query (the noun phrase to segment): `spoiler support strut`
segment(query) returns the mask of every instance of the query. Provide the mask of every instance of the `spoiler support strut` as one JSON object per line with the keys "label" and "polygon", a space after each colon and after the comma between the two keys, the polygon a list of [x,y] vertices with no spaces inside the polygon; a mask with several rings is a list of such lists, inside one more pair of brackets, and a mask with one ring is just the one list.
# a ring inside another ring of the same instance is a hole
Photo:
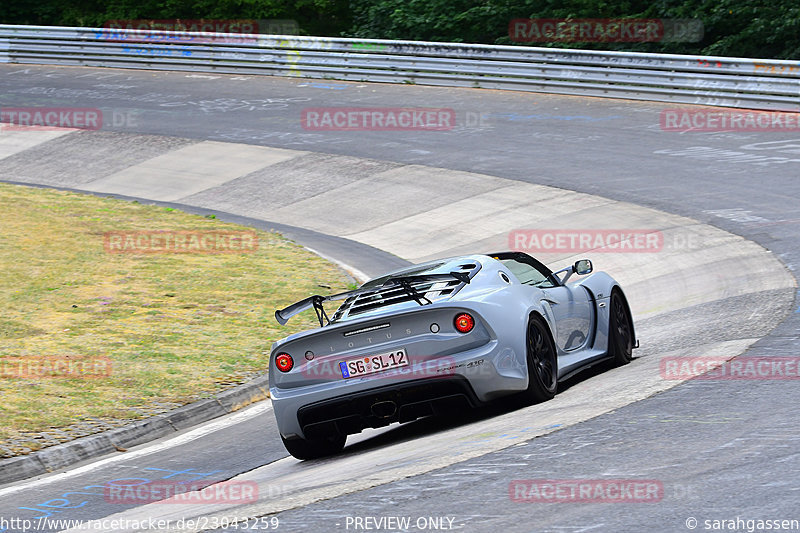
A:
{"label": "spoiler support strut", "polygon": [[321,327],[326,325],[323,321],[323,317],[328,324],[330,324],[330,319],[326,313],[323,306],[324,297],[317,295],[312,298],[312,304],[316,314]]}
{"label": "spoiler support strut", "polygon": [[[417,302],[420,306],[429,304],[433,303],[425,296],[420,294],[411,284],[409,279],[400,278],[400,279],[388,280],[394,282],[398,284],[407,294]],[[422,303],[424,299],[426,303]]]}

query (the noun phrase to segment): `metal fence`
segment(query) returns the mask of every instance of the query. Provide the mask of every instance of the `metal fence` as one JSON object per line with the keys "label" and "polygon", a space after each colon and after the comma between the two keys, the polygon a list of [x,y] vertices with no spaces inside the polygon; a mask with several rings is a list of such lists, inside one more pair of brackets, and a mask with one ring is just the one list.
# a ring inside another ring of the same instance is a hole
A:
{"label": "metal fence", "polygon": [[0,25],[0,62],[31,64],[66,65],[284,76],[325,79],[501,89],[774,110],[800,111],[800,61],[787,61],[548,48],[382,40],[111,29]]}

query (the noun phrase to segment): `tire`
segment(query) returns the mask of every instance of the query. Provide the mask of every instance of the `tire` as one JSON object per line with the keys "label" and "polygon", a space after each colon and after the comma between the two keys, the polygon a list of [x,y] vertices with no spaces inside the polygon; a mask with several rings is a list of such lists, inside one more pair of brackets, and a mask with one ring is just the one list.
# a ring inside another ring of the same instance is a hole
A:
{"label": "tire", "polygon": [[283,443],[288,452],[294,457],[301,460],[315,459],[325,457],[340,452],[344,447],[347,436],[338,435],[319,440],[309,440],[300,438],[292,439],[286,439],[281,435]]}
{"label": "tire", "polygon": [[555,396],[557,389],[557,378],[558,368],[556,348],[548,327],[544,320],[539,315],[533,315],[529,318],[526,335],[526,345],[528,374],[529,382],[528,387],[522,394],[525,401],[530,404],[543,402],[551,399]]}
{"label": "tire", "polygon": [[612,355],[612,364],[615,366],[620,366],[628,364],[632,359],[632,353],[634,344],[633,335],[633,327],[631,318],[627,303],[623,295],[618,289],[614,289],[611,296],[610,307],[608,346],[609,355]]}

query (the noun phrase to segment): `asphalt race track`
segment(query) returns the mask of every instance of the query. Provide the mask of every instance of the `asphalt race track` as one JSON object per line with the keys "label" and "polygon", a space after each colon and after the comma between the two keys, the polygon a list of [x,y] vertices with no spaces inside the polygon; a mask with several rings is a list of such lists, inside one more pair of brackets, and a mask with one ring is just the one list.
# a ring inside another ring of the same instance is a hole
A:
{"label": "asphalt race track", "polygon": [[[3,105],[101,108],[106,123],[99,132],[50,132],[33,137],[0,133],[0,179],[179,203],[259,219],[358,272],[373,276],[390,264],[447,254],[507,248],[509,231],[527,228],[635,228],[662,231],[667,245],[657,253],[587,253],[597,268],[617,277],[629,293],[642,346],[629,366],[605,372],[588,372],[567,382],[553,401],[531,407],[501,405],[449,420],[426,420],[352,437],[343,455],[305,464],[288,457],[277,437],[268,401],[176,436],[37,479],[0,488],[0,517],[33,519],[164,518],[204,518],[184,530],[214,529],[213,518],[266,516],[277,518],[277,531],[404,530],[379,518],[407,517],[414,531],[685,531],[705,528],[705,520],[798,520],[800,427],[795,420],[800,393],[796,380],[697,380],[681,383],[659,377],[659,358],[674,356],[798,357],[800,311],[794,274],[799,256],[800,134],[742,132],[665,132],[659,128],[659,114],[668,104],[466,89],[449,89],[277,78],[1,65],[0,101]],[[231,478],[258,483],[259,501],[244,505],[119,505],[105,500],[104,486],[136,480],[222,480]],[[456,127],[448,131],[306,131],[299,120],[304,107],[359,107],[441,107],[455,110]],[[632,503],[514,501],[513,480],[651,480],[661,488],[659,499]],[[555,254],[547,262],[569,265],[572,254]]]}

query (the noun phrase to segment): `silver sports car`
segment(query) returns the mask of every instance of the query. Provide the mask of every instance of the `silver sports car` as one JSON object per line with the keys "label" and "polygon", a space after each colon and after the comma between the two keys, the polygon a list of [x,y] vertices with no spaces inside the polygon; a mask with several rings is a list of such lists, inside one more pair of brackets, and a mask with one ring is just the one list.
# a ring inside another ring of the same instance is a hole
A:
{"label": "silver sports car", "polygon": [[[594,272],[591,262],[585,259],[555,273],[529,255],[518,251],[485,255],[472,255],[438,260],[408,267],[369,281],[354,291],[328,296],[312,296],[274,313],[280,325],[297,313],[313,307],[321,327],[284,338],[273,344],[269,366],[270,392],[281,438],[290,454],[299,459],[311,459],[335,453],[343,449],[347,435],[374,428],[482,404],[513,393],[531,403],[545,401],[555,396],[558,382],[593,364],[608,361],[620,365],[628,363],[637,344],[628,302],[619,284],[604,272]],[[326,313],[325,301],[345,300],[331,316]],[[585,277],[567,284],[573,273]]]}

